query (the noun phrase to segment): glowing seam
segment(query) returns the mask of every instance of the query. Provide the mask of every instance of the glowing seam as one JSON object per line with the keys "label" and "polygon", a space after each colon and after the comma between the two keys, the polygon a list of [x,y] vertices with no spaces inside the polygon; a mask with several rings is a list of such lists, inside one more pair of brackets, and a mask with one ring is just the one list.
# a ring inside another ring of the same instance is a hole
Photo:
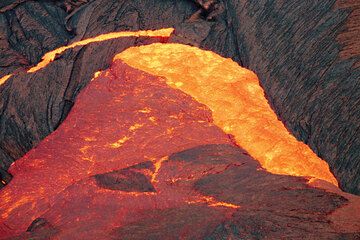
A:
{"label": "glowing seam", "polygon": [[62,53],[67,50],[79,46],[83,46],[92,43],[105,41],[123,37],[139,37],[143,36],[148,37],[169,37],[173,31],[173,28],[165,28],[167,29],[153,30],[137,31],[133,32],[129,31],[117,32],[113,32],[99,35],[93,38],[90,38],[75,42],[67,46],[64,46],[54,50],[47,53],[42,57],[42,61],[35,66],[31,68],[26,72],[32,73],[46,66],[55,59],[56,55]]}
{"label": "glowing seam", "polygon": [[[50,62],[54,61],[56,55],[60,54],[69,49],[74,48],[78,46],[84,46],[91,43],[100,42],[119,38],[124,37],[161,37],[165,38],[170,36],[174,30],[173,28],[163,28],[165,29],[153,30],[129,31],[113,32],[99,35],[95,37],[86,39],[73,43],[69,45],[60,47],[47,53],[42,57],[42,61],[35,66],[26,71],[29,73],[33,73],[47,66]],[[0,78],[0,85],[4,84],[13,74],[10,74]]]}
{"label": "glowing seam", "polygon": [[10,74],[6,75],[1,78],[0,79],[0,85],[4,84],[12,75],[13,74]]}

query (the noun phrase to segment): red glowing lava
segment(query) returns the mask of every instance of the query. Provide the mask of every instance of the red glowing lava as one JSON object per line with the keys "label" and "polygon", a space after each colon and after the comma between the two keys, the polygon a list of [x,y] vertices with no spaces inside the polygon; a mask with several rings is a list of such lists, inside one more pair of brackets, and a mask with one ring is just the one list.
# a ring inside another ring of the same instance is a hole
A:
{"label": "red glowing lava", "polygon": [[132,204],[125,212],[144,207],[147,201],[156,201],[158,207],[190,203],[204,203],[214,207],[222,207],[233,209],[214,199],[203,201],[205,196],[185,187],[181,189],[169,188],[166,175],[160,177],[162,165],[169,155],[196,146],[210,144],[231,144],[231,140],[216,126],[210,122],[211,113],[207,107],[198,103],[188,96],[180,91],[169,88],[163,79],[150,76],[142,72],[135,70],[117,60],[109,70],[103,72],[89,84],[87,88],[81,92],[74,107],[63,124],[36,147],[16,162],[10,167],[9,172],[14,176],[11,182],[1,190],[0,221],[6,227],[2,228],[3,234],[12,234],[24,231],[35,218],[45,213],[64,198],[71,199],[75,197],[70,194],[80,194],[88,188],[77,190],[73,193],[66,193],[69,187],[91,176],[129,167],[146,161],[151,162],[153,167],[143,173],[156,190],[156,193],[127,192],[119,191],[115,193],[101,188],[95,191],[104,194],[108,192],[124,204]]}

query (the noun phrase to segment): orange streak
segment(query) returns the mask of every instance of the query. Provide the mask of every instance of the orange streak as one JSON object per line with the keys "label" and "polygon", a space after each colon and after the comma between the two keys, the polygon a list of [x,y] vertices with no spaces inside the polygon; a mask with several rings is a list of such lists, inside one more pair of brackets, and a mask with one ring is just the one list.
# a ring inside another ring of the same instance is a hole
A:
{"label": "orange streak", "polygon": [[96,73],[95,71],[93,78],[90,80],[92,81],[96,78],[100,76],[101,72],[102,71],[97,71]]}
{"label": "orange streak", "polygon": [[10,74],[6,75],[1,78],[0,79],[0,86],[6,82],[12,75],[13,74]]}
{"label": "orange streak", "polygon": [[272,173],[299,176],[310,176],[328,181],[338,186],[337,181],[330,171],[327,163],[321,159],[305,144],[290,134],[269,105],[256,75],[251,71],[241,67],[235,62],[230,59],[226,59],[212,52],[180,44],[152,44],[150,45],[130,48],[115,56],[114,60],[120,59],[131,66],[154,75],[166,77],[168,86],[179,89],[195,98],[199,102],[208,106],[213,112],[214,123],[223,129],[226,133],[234,135],[236,142],[258,160],[263,167]]}
{"label": "orange streak", "polygon": [[[84,46],[91,43],[100,42],[118,38],[125,37],[169,37],[174,30],[173,28],[163,28],[165,29],[153,30],[149,30],[133,31],[135,32],[130,31],[114,32],[100,35],[95,37],[82,40],[71,44],[67,46],[63,46],[51,51],[47,53],[42,57],[42,61],[35,66],[31,68],[26,72],[32,73],[37,71],[47,66],[50,62],[54,61],[56,55],[60,54],[69,49],[74,48],[78,46]],[[0,85],[4,84],[13,74],[10,74],[0,78]]]}
{"label": "orange streak", "polygon": [[26,72],[31,73],[38,71],[46,66],[55,59],[56,55],[62,53],[68,49],[74,48],[78,46],[83,46],[92,43],[105,41],[118,38],[125,37],[139,37],[143,36],[148,37],[169,37],[174,30],[173,28],[164,28],[166,29],[154,30],[146,30],[131,32],[132,31],[115,32],[104,34],[91,38],[86,39],[70,44],[71,45],[61,47],[47,53],[42,57],[42,61],[37,64]]}
{"label": "orange streak", "polygon": [[157,177],[163,162],[168,160],[168,156],[164,156],[166,157],[163,157],[157,160],[156,159],[153,161],[155,169],[154,172],[151,177],[151,182],[154,183],[158,182]]}
{"label": "orange streak", "polygon": [[214,207],[223,207],[237,209],[241,207],[239,206],[234,204],[218,201],[216,200],[212,197],[207,196],[203,196],[199,199],[194,201],[185,201],[189,204],[204,203],[205,203],[209,206]]}

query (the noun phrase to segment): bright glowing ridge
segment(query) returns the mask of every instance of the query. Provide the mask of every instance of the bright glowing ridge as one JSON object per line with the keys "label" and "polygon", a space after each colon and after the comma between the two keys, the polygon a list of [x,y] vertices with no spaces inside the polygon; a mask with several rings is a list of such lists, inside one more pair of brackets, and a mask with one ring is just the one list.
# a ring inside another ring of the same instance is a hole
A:
{"label": "bright glowing ridge", "polygon": [[9,74],[7,75],[6,75],[1,78],[0,79],[0,85],[1,85],[7,81],[12,75],[13,74]]}
{"label": "bright glowing ridge", "polygon": [[[75,42],[69,45],[60,47],[47,53],[42,57],[42,61],[35,66],[31,68],[26,72],[33,73],[47,66],[51,62],[55,59],[56,55],[60,54],[69,49],[74,48],[78,46],[84,46],[91,43],[100,42],[113,39],[124,37],[169,37],[174,30],[173,28],[163,28],[165,29],[153,30],[149,30],[133,31],[135,32],[130,31],[114,32],[104,34],[94,37]],[[0,85],[4,84],[13,74],[9,74],[0,78]]]}
{"label": "bright glowing ridge", "polygon": [[321,159],[305,144],[299,141],[289,133],[283,124],[277,117],[269,105],[256,75],[251,71],[241,67],[234,61],[222,57],[212,52],[180,44],[154,44],[130,48],[115,56],[114,60],[120,59],[131,66],[155,75],[165,77],[169,86],[179,89],[190,95],[200,102],[208,106],[213,112],[214,123],[223,129],[226,133],[234,135],[236,142],[260,162],[263,167],[272,173],[299,176],[309,176],[328,181],[337,186],[337,181],[330,171],[327,163]]}
{"label": "bright glowing ridge", "polygon": [[153,30],[146,30],[131,32],[132,31],[115,32],[103,34],[97,36],[92,38],[90,38],[75,42],[69,45],[61,47],[47,53],[42,57],[42,61],[32,68],[27,71],[30,73],[34,72],[46,66],[55,59],[56,55],[64,52],[65,50],[77,47],[78,46],[83,46],[91,43],[100,42],[113,39],[124,37],[139,37],[143,36],[150,37],[169,37],[174,29],[172,28],[163,28],[165,29]]}

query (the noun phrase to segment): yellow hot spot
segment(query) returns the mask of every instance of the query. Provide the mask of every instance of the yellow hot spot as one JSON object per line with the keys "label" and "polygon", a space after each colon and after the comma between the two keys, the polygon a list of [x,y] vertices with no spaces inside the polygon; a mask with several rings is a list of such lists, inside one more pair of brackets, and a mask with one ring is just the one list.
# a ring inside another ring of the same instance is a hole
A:
{"label": "yellow hot spot", "polygon": [[214,207],[223,207],[236,209],[240,208],[240,206],[233,204],[225,202],[219,201],[218,201],[212,197],[208,196],[202,196],[202,197],[193,201],[185,201],[189,204],[205,203],[209,206]]}
{"label": "yellow hot spot", "polygon": [[176,82],[175,85],[177,87],[181,87],[183,84],[183,82]]}
{"label": "yellow hot spot", "polygon": [[131,197],[147,196],[153,196],[157,194],[156,192],[121,192],[122,195],[133,196]]}
{"label": "yellow hot spot", "polygon": [[[120,59],[131,66],[154,75],[166,77],[169,86],[179,89],[195,98],[199,102],[205,104],[212,110],[214,123],[228,133],[234,135],[236,142],[260,162],[263,167],[273,173],[300,176],[310,176],[325,180],[337,185],[337,181],[330,171],[327,163],[321,159],[305,144],[299,141],[289,133],[283,124],[277,117],[269,105],[256,75],[251,71],[241,67],[234,61],[222,57],[212,52],[193,47],[180,44],[154,44],[130,48],[115,56],[114,60]],[[184,84],[174,84],[180,82]]]}
{"label": "yellow hot spot", "polygon": [[[171,179],[167,181],[170,182],[172,184],[176,183],[176,182],[184,180],[183,178],[173,178],[175,177],[171,178]],[[186,179],[185,180],[186,182]]]}
{"label": "yellow hot spot", "polygon": [[151,181],[152,183],[157,182],[156,178],[158,174],[163,162],[167,160],[168,160],[168,156],[166,156],[161,158],[157,160],[155,160],[153,161],[155,168],[153,175],[152,173]]}
{"label": "yellow hot spot", "polygon": [[131,131],[134,131],[142,127],[143,127],[144,124],[139,124],[137,123],[129,127],[130,132]]}
{"label": "yellow hot spot", "polygon": [[163,28],[165,29],[155,30],[130,31],[115,32],[104,34],[99,35],[95,37],[86,39],[72,43],[72,44],[58,48],[45,54],[42,58],[42,61],[32,68],[28,70],[29,73],[33,73],[46,66],[55,59],[56,55],[60,54],[67,50],[80,46],[84,46],[91,43],[100,42],[118,38],[125,37],[142,37],[140,36],[149,37],[169,37],[174,29],[172,28]]}
{"label": "yellow hot spot", "polygon": [[111,148],[117,148],[121,147],[124,143],[130,139],[130,137],[124,136],[124,137],[115,142],[111,144],[110,145]]}
{"label": "yellow hot spot", "polygon": [[147,107],[144,108],[139,110],[138,111],[138,112],[143,113],[150,113],[151,111],[151,109]]}
{"label": "yellow hot spot", "polygon": [[94,78],[97,78],[101,73],[101,71],[98,71],[94,73]]}
{"label": "yellow hot spot", "polygon": [[155,123],[156,121],[156,117],[152,116],[148,118],[151,122]]}
{"label": "yellow hot spot", "polygon": [[88,142],[91,142],[96,141],[96,138],[94,137],[85,137],[84,140]]}
{"label": "yellow hot spot", "polygon": [[[82,159],[86,161],[94,162],[93,157],[94,156],[89,156],[87,152],[91,147],[87,145],[84,146],[79,149],[82,154],[83,154]],[[90,140],[90,141],[93,139],[87,139]],[[85,138],[86,141],[87,138]]]}
{"label": "yellow hot spot", "polygon": [[6,75],[1,78],[0,79],[0,86],[6,82],[12,75],[13,74],[10,74]]}
{"label": "yellow hot spot", "polygon": [[[155,192],[130,192],[120,191],[116,191],[116,197],[148,197],[152,197],[156,195],[158,194]],[[100,194],[105,193],[114,193],[114,191],[112,190],[107,189],[103,188],[100,188],[98,189],[95,190]]]}
{"label": "yellow hot spot", "polygon": [[224,207],[237,209],[241,207],[240,206],[229,203],[223,202],[217,202],[209,204],[209,206],[218,207]]}
{"label": "yellow hot spot", "polygon": [[86,154],[87,150],[91,147],[87,145],[86,145],[84,146],[79,149],[81,153]]}
{"label": "yellow hot spot", "polygon": [[92,81],[96,78],[100,76],[101,72],[102,71],[97,71],[96,73],[95,71],[93,78],[90,80]]}
{"label": "yellow hot spot", "polygon": [[[94,157],[92,156],[88,157],[86,156],[81,158],[85,161],[94,162]],[[89,174],[91,171],[88,171]]]}
{"label": "yellow hot spot", "polygon": [[169,127],[171,128],[167,128],[166,132],[168,133],[166,134],[172,134],[174,132],[175,128],[173,127]]}

